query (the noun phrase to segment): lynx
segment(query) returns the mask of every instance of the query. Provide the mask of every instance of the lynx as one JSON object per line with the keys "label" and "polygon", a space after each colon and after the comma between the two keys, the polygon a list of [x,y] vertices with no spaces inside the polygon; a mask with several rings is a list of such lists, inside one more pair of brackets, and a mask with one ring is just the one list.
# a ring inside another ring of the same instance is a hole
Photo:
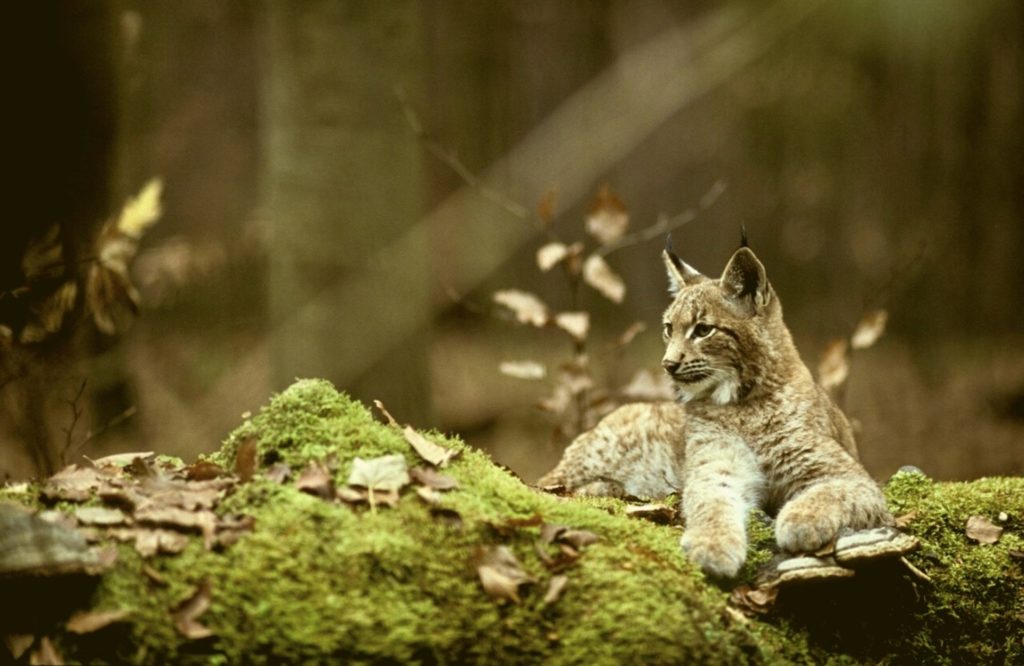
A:
{"label": "lynx", "polygon": [[882,493],[860,463],[850,424],[802,362],[783,318],[782,307],[761,263],[745,243],[732,256],[719,279],[706,278],[667,248],[663,254],[673,299],[663,316],[664,355],[662,365],[674,384],[679,403],[625,405],[604,418],[595,429],[578,437],[567,449],[559,465],[540,481],[541,485],[560,484],[584,494],[658,496],[680,491],[685,528],[680,544],[691,560],[712,577],[733,578],[744,563],[747,548],[746,521],[749,510],[758,506],[775,515],[775,537],[780,550],[789,554],[812,553],[833,542],[843,528],[858,530],[893,524]]}

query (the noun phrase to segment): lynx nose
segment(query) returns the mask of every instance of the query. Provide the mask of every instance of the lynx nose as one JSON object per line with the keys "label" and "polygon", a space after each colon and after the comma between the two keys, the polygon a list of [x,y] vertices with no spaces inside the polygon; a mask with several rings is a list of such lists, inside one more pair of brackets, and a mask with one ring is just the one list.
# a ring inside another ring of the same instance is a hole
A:
{"label": "lynx nose", "polygon": [[663,367],[670,375],[674,375],[681,365],[681,361],[677,361],[668,359],[664,359],[662,363]]}

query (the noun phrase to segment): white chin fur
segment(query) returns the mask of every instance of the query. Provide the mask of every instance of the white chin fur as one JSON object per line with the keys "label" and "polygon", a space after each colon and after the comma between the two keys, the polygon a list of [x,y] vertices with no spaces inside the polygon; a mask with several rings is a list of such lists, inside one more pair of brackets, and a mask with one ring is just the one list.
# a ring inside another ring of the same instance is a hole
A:
{"label": "white chin fur", "polygon": [[676,391],[678,402],[685,403],[695,400],[708,399],[713,403],[719,405],[725,405],[737,401],[739,390],[739,381],[730,373],[723,378],[719,374],[714,375],[695,385],[676,385]]}

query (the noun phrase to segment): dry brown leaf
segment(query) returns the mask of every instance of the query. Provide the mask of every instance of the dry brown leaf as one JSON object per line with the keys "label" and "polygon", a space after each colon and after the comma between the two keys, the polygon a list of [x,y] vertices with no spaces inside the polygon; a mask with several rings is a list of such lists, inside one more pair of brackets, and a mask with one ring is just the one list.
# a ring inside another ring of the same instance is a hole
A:
{"label": "dry brown leaf", "polygon": [[191,595],[176,606],[171,613],[177,631],[189,640],[196,640],[206,638],[213,635],[212,631],[197,620],[211,607],[212,585],[209,578],[205,578],[195,589]]}
{"label": "dry brown leaf", "polygon": [[136,239],[141,238],[145,231],[157,221],[163,213],[160,200],[163,186],[161,178],[154,178],[147,182],[135,197],[130,197],[126,200],[116,224],[116,228],[122,233]]}
{"label": "dry brown leaf", "polygon": [[43,341],[61,329],[66,315],[73,309],[77,300],[78,289],[75,282],[70,281],[64,283],[45,298],[38,302],[33,304],[31,308],[31,317],[20,333],[19,340],[21,344],[33,344]]}
{"label": "dry brown leaf", "polygon": [[738,609],[745,614],[749,616],[765,614],[771,611],[774,606],[778,593],[778,587],[772,586],[754,587],[744,584],[733,589],[729,599],[729,605]]}
{"label": "dry brown leaf", "polygon": [[537,408],[543,411],[558,415],[562,414],[569,408],[572,399],[572,395],[566,386],[559,384],[554,388],[554,392],[549,396],[539,401],[536,405]]}
{"label": "dry brown leaf", "polygon": [[554,319],[556,326],[569,333],[572,338],[580,342],[586,341],[590,326],[590,320],[589,313],[581,311],[579,312],[563,312],[556,315]]}
{"label": "dry brown leaf", "polygon": [[546,369],[542,364],[532,361],[506,361],[501,363],[498,370],[503,374],[514,378],[530,380],[538,380],[543,379],[546,375]]}
{"label": "dry brown leaf", "polygon": [[34,665],[61,666],[66,663],[49,636],[43,636],[29,655],[29,664]]}
{"label": "dry brown leaf", "polygon": [[86,281],[86,303],[93,316],[94,322],[98,330],[107,335],[113,335],[126,329],[138,312],[140,297],[128,274],[127,259],[122,266],[121,261],[104,262],[102,252],[100,260],[90,266]]}
{"label": "dry brown leaf", "polygon": [[258,469],[258,438],[251,436],[243,440],[238,447],[234,463],[234,472],[242,483],[247,483],[252,479]]}
{"label": "dry brown leaf", "polygon": [[458,481],[452,477],[442,474],[431,468],[421,467],[414,467],[409,472],[411,478],[422,485],[435,490],[451,490],[459,487]]}
{"label": "dry brown leaf", "polygon": [[4,635],[4,643],[15,660],[20,659],[23,654],[30,648],[35,641],[35,636],[32,634],[19,634],[12,633]]}
{"label": "dry brown leaf", "polygon": [[63,271],[63,251],[60,239],[60,225],[53,225],[46,234],[30,242],[27,246],[21,262],[22,273],[27,280],[32,281],[44,277],[54,277]]}
{"label": "dry brown leaf", "polygon": [[638,321],[633,323],[609,345],[609,348],[616,349],[624,347],[628,345],[641,333],[645,331],[647,327],[643,321]]}
{"label": "dry brown leaf", "polygon": [[562,596],[568,584],[568,576],[561,574],[557,574],[551,577],[546,593],[543,598],[542,603],[546,605],[550,605],[556,603]]}
{"label": "dry brown leaf", "polygon": [[879,309],[864,313],[850,339],[850,346],[855,350],[865,349],[874,345],[883,334],[885,329],[888,317],[887,311],[883,309]]}
{"label": "dry brown leaf", "polygon": [[967,537],[976,541],[980,544],[993,544],[999,541],[1003,531],[1002,527],[996,525],[984,516],[974,515],[968,518],[965,529]]}
{"label": "dry brown leaf", "polygon": [[896,517],[894,521],[895,528],[903,529],[910,525],[918,516],[918,514],[915,510]]}
{"label": "dry brown leaf", "polygon": [[296,488],[301,491],[324,499],[331,499],[335,497],[334,482],[331,474],[324,465],[317,463],[310,463],[301,472],[295,482]]}
{"label": "dry brown leaf", "polygon": [[65,626],[68,632],[78,634],[85,634],[92,633],[115,623],[123,621],[130,616],[131,611],[127,609],[104,611],[79,611],[72,615],[68,620]]}
{"label": "dry brown leaf", "polygon": [[446,448],[431,441],[409,426],[405,426],[403,430],[403,435],[406,440],[422,458],[431,464],[438,467],[445,467],[449,461],[458,455],[458,451]]}
{"label": "dry brown leaf", "polygon": [[620,238],[628,229],[629,217],[625,206],[611,190],[607,185],[603,185],[596,196],[585,222],[586,231],[596,238],[601,244],[606,245]]}
{"label": "dry brown leaf", "polygon": [[520,323],[527,324],[538,327],[542,327],[546,325],[549,319],[548,308],[538,297],[530,293],[518,290],[511,289],[494,292],[493,298],[495,302],[511,310]]}
{"label": "dry brown leaf", "polygon": [[615,273],[601,255],[593,254],[584,261],[583,268],[583,277],[585,282],[614,303],[622,303],[626,292],[625,282]]}
{"label": "dry brown leaf", "polygon": [[185,468],[185,477],[187,480],[198,481],[211,480],[225,475],[225,470],[218,464],[208,460],[198,460]]}
{"label": "dry brown leaf", "polygon": [[485,591],[494,600],[520,602],[519,592],[520,588],[535,581],[531,575],[524,571],[514,554],[505,546],[491,546],[477,552],[476,565],[478,576]]}
{"label": "dry brown leaf", "polygon": [[828,391],[836,389],[845,382],[849,374],[848,345],[846,340],[841,338],[830,341],[826,346],[818,365],[818,380],[821,387]]}
{"label": "dry brown leaf", "polygon": [[561,383],[567,388],[570,394],[574,396],[579,394],[594,387],[594,381],[586,367],[586,359],[578,359],[580,360],[566,363],[561,366],[560,379]]}

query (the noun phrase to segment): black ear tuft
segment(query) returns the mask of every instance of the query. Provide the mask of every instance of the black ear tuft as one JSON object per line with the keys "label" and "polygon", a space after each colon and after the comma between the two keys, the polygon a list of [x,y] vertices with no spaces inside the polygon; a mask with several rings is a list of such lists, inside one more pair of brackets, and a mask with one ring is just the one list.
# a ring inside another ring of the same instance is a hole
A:
{"label": "black ear tuft", "polygon": [[666,234],[665,251],[671,254],[674,254],[672,242],[672,237],[670,232]]}
{"label": "black ear tuft", "polygon": [[740,247],[745,248],[749,247],[747,231],[745,224],[741,224],[741,236]]}

